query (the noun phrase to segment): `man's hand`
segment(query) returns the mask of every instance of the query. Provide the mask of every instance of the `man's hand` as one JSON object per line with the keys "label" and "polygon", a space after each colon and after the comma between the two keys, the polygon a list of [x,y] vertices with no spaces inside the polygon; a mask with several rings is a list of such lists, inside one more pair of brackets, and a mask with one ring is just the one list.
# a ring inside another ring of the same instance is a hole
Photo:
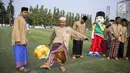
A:
{"label": "man's hand", "polygon": [[88,38],[84,39],[90,41],[90,39]]}
{"label": "man's hand", "polygon": [[115,40],[119,40],[119,37],[117,36],[116,35]]}
{"label": "man's hand", "polygon": [[26,45],[28,45],[28,42],[26,42]]}
{"label": "man's hand", "polygon": [[21,41],[19,41],[14,42],[18,45],[22,44],[19,42]]}
{"label": "man's hand", "polygon": [[49,47],[52,45],[50,44],[46,45]]}

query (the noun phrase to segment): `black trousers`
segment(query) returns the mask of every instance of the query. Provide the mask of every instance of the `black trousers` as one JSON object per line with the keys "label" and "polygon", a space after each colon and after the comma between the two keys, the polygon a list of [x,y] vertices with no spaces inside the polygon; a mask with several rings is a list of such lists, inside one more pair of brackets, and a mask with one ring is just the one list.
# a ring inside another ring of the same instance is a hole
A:
{"label": "black trousers", "polygon": [[120,42],[120,44],[118,52],[118,56],[119,58],[123,58],[124,52],[124,43]]}
{"label": "black trousers", "polygon": [[72,51],[73,57],[74,55],[77,56],[81,56],[82,54],[83,41],[79,40],[73,40],[73,46]]}

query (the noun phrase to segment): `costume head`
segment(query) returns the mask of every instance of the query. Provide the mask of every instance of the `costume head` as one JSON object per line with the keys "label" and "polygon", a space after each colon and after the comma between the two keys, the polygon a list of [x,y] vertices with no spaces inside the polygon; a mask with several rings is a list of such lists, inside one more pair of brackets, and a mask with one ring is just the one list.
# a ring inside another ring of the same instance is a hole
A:
{"label": "costume head", "polygon": [[103,24],[105,21],[105,13],[101,11],[100,11],[96,13],[96,23],[99,24]]}
{"label": "costume head", "polygon": [[62,28],[66,23],[66,18],[64,17],[60,17],[59,19],[59,23]]}

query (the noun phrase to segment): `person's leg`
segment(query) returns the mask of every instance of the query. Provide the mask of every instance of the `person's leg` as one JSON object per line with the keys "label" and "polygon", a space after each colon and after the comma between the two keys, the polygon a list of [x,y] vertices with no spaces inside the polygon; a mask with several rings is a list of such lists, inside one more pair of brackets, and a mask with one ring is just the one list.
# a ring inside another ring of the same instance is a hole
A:
{"label": "person's leg", "polygon": [[102,49],[101,45],[102,41],[102,38],[98,36],[95,37],[97,37],[95,45],[96,45],[95,49],[96,47],[95,56],[100,56],[99,52],[100,53],[102,53]]}
{"label": "person's leg", "polygon": [[114,52],[114,57],[117,61],[118,59],[118,52],[120,44],[120,42],[119,41],[115,41],[115,45]]}
{"label": "person's leg", "polygon": [[95,52],[96,40],[96,35],[94,35],[94,39],[92,39],[92,42],[90,48],[90,53],[89,51],[88,56],[93,56],[94,51]]}
{"label": "person's leg", "polygon": [[80,58],[84,58],[84,56],[82,54],[83,45],[83,41],[79,41],[81,42],[80,45]]}
{"label": "person's leg", "polygon": [[121,58],[121,55],[122,43],[120,42],[118,53],[118,57]]}
{"label": "person's leg", "polygon": [[129,36],[127,47],[126,56],[127,61],[130,56],[130,38]]}
{"label": "person's leg", "polygon": [[123,58],[124,54],[124,43],[121,42],[120,45],[121,43],[121,48],[120,52],[121,50],[120,54],[120,58],[124,59]]}
{"label": "person's leg", "polygon": [[114,41],[113,39],[110,43],[110,48],[109,52],[108,59],[110,59],[114,56],[112,56],[113,54],[114,42]]}
{"label": "person's leg", "polygon": [[73,45],[73,57],[72,57],[75,61],[76,57],[76,56],[80,56],[81,54],[82,49],[81,48],[81,41],[79,40],[74,40],[73,43],[74,47]]}
{"label": "person's leg", "polygon": [[108,45],[107,40],[104,40],[104,46],[103,51],[104,49],[103,54],[105,54],[107,53]]}
{"label": "person's leg", "polygon": [[16,62],[16,68],[21,71],[28,72],[31,70],[25,66],[28,64],[28,56],[27,52],[26,45],[14,45],[14,54]]}
{"label": "person's leg", "polygon": [[76,40],[73,40],[73,44],[72,53],[73,57],[71,58],[75,60],[76,58],[75,53],[76,55]]}
{"label": "person's leg", "polygon": [[63,72],[66,71],[66,67],[65,69],[64,64],[60,63],[59,64],[60,66],[59,67]]}
{"label": "person's leg", "polygon": [[118,53],[118,57],[122,59],[123,59],[124,51],[124,43],[120,42],[119,50]]}

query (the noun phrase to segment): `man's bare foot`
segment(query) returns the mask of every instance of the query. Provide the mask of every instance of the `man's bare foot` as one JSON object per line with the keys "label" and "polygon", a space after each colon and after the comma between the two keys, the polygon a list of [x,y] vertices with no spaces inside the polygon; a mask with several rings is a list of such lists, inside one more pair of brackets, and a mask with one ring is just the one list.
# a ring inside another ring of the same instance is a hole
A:
{"label": "man's bare foot", "polygon": [[71,58],[74,60],[76,60],[76,57],[74,56]]}
{"label": "man's bare foot", "polygon": [[79,57],[83,59],[84,57],[85,56],[81,56]]}
{"label": "man's bare foot", "polygon": [[50,71],[51,68],[45,64],[44,64],[40,66],[40,68],[49,69]]}
{"label": "man's bare foot", "polygon": [[66,71],[65,67],[61,66],[60,65],[60,69],[64,72]]}
{"label": "man's bare foot", "polygon": [[31,69],[24,67],[22,67],[17,69],[20,71],[25,72],[30,72],[31,70]]}
{"label": "man's bare foot", "polygon": [[24,70],[24,67],[22,67],[18,69],[21,71]]}

